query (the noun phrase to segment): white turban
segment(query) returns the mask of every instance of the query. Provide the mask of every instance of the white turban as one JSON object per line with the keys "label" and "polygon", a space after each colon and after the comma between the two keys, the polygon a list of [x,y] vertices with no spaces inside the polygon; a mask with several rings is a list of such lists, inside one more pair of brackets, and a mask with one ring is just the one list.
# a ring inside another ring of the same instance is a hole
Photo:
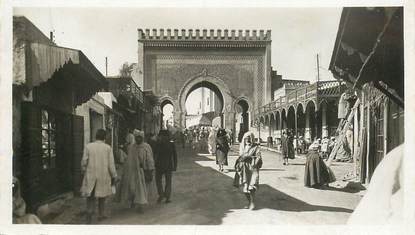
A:
{"label": "white turban", "polygon": [[240,144],[240,147],[239,152],[241,156],[244,151],[245,145],[245,137],[246,139],[249,135],[251,139],[251,143],[255,143],[255,136],[253,132],[249,131],[245,133],[244,134],[242,140]]}
{"label": "white turban", "polygon": [[143,139],[144,137],[144,131],[141,131],[137,129],[134,129],[133,134],[133,135],[137,137],[138,136],[142,137]]}
{"label": "white turban", "polygon": [[316,142],[314,142],[309,146],[309,150],[318,150],[319,146],[318,142],[314,141]]}

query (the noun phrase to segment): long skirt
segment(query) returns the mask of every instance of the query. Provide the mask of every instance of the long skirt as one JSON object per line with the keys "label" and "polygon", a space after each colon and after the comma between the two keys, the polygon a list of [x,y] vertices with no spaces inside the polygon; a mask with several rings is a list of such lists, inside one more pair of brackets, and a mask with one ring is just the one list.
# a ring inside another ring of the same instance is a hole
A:
{"label": "long skirt", "polygon": [[322,159],[318,154],[319,153],[309,153],[307,157],[307,160],[305,166],[304,181],[304,185],[307,187],[318,187],[325,184],[329,183],[332,181],[327,167]]}
{"label": "long skirt", "polygon": [[285,158],[292,159],[296,158],[295,157],[295,154],[293,145],[289,146],[288,145],[287,154],[285,156]]}
{"label": "long skirt", "polygon": [[223,151],[218,149],[216,149],[216,164],[226,165],[227,167],[228,163],[228,152]]}
{"label": "long skirt", "polygon": [[148,204],[148,199],[147,186],[145,182],[145,178],[143,169],[141,168],[131,171],[127,171],[128,167],[124,167],[124,173],[120,183],[120,191],[119,200],[124,204],[128,205],[132,202],[135,204]]}
{"label": "long skirt", "polygon": [[155,204],[158,197],[156,182],[155,177],[155,173],[153,170],[152,181],[150,182],[146,182],[147,191],[148,197],[148,203],[151,204]]}

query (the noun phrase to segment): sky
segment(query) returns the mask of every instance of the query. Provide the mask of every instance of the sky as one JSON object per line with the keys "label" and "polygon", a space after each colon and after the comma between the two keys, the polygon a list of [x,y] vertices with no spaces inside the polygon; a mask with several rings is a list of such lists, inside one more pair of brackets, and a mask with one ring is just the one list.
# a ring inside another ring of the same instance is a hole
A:
{"label": "sky", "polygon": [[[56,45],[82,50],[95,66],[105,75],[105,57],[108,57],[108,76],[118,75],[120,68],[124,62],[132,63],[137,62],[137,29],[167,28],[176,29],[200,29],[271,30],[272,34],[271,59],[271,64],[274,70],[286,79],[308,80],[312,82],[317,81],[317,72],[316,55],[319,54],[320,64],[320,80],[328,80],[333,79],[331,73],[327,70],[333,49],[341,12],[341,8],[104,8],[75,8],[61,7],[53,8],[14,8],[14,15],[25,16],[33,23],[48,37],[50,31],[54,31]],[[190,94],[186,102],[186,109],[188,114],[197,114],[201,97],[201,90],[197,89]],[[167,113],[171,114],[170,109]]]}
{"label": "sky", "polygon": [[137,28],[151,28],[205,29],[241,29],[272,30],[272,56],[271,61],[273,68],[286,79],[295,79],[315,81],[317,77],[316,55],[318,52],[320,59],[320,80],[332,79],[331,73],[327,70],[333,49],[341,12],[341,8],[103,8],[48,8],[14,8],[14,15],[24,15],[41,30],[47,37],[50,31],[54,31],[56,45],[82,50],[97,68],[105,75],[105,57],[108,57],[108,75],[117,75],[120,67],[125,62],[133,63],[137,61]]}

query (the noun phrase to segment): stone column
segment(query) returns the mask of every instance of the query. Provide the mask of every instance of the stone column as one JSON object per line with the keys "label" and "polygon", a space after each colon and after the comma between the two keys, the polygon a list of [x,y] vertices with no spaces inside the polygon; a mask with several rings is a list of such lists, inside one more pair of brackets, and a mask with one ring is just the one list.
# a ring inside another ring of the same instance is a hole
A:
{"label": "stone column", "polygon": [[[276,136],[279,137],[281,136],[281,122],[280,118],[278,119],[277,120],[277,116],[275,122],[276,128]],[[279,120],[279,122],[276,121]]]}
{"label": "stone column", "polygon": [[325,104],[321,105],[322,113],[322,138],[327,137],[328,137],[328,133],[327,118],[327,106],[328,105]]}
{"label": "stone column", "polygon": [[235,112],[225,112],[223,115],[224,124],[223,128],[231,130],[233,130],[233,128],[235,125]]}
{"label": "stone column", "polygon": [[174,125],[178,125],[176,126],[180,128],[185,128],[186,119],[185,114],[185,112],[181,112],[180,110],[176,111],[173,111],[173,112]]}
{"label": "stone column", "polygon": [[239,132],[240,128],[240,121],[241,117],[240,113],[236,113],[235,111],[234,116],[235,123],[234,121],[233,129],[231,129],[234,135],[234,137],[233,141],[235,141],[235,136],[237,136]]}
{"label": "stone column", "polygon": [[310,114],[306,109],[305,118],[305,131],[304,138],[309,141],[311,140],[311,136],[310,121]]}
{"label": "stone column", "polygon": [[295,137],[296,135],[298,140],[298,118],[297,114],[298,116],[297,110],[295,110],[294,113],[295,118],[294,123],[295,121],[294,125],[295,131]]}
{"label": "stone column", "polygon": [[287,112],[286,114],[282,120],[282,129],[287,129]]}
{"label": "stone column", "polygon": [[258,127],[257,125],[258,133],[258,140],[260,138],[261,134],[261,127],[262,125],[260,117],[258,120]]}

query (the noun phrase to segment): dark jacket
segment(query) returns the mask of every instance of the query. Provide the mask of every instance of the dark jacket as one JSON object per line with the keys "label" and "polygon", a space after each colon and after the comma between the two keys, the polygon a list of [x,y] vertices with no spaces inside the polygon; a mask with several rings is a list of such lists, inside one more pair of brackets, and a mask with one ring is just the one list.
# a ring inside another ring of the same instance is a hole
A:
{"label": "dark jacket", "polygon": [[170,142],[162,141],[161,140],[157,142],[154,153],[155,155],[155,166],[156,170],[161,172],[172,171],[176,171],[177,167],[177,154],[176,149],[174,143]]}

